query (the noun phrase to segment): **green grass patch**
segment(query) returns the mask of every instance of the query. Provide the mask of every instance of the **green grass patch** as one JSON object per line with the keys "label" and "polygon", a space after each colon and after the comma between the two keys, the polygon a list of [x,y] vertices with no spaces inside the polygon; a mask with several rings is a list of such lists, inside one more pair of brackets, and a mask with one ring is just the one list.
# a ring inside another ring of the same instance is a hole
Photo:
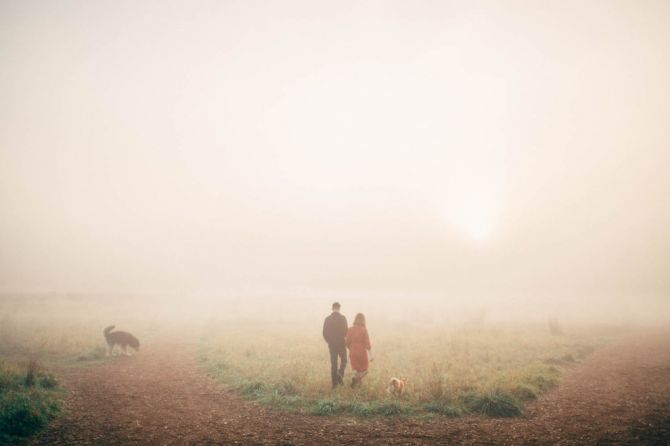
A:
{"label": "green grass patch", "polygon": [[464,406],[471,412],[478,413],[492,417],[513,417],[521,415],[522,411],[522,404],[510,393],[497,389],[481,394],[469,394],[464,399]]}
{"label": "green grass patch", "polygon": [[425,411],[430,413],[442,415],[449,417],[458,417],[463,416],[464,412],[463,408],[455,405],[437,401],[427,403],[424,407]]}
{"label": "green grass patch", "polygon": [[313,414],[322,416],[325,415],[336,415],[342,413],[342,408],[341,404],[336,401],[329,399],[324,399],[316,402],[312,411]]}
{"label": "green grass patch", "polygon": [[61,406],[57,380],[52,375],[40,370],[36,362],[30,361],[24,373],[5,365],[0,365],[0,443],[12,443],[29,436],[44,428],[60,412]]}
{"label": "green grass patch", "polygon": [[333,399],[324,399],[315,401],[310,411],[311,414],[320,416],[347,415],[354,415],[359,417],[382,416],[388,417],[393,416],[413,414],[415,411],[411,406],[397,401],[373,402],[349,402]]}
{"label": "green grass patch", "polygon": [[529,401],[535,400],[541,392],[537,388],[530,384],[524,383],[519,383],[512,391],[512,395],[517,399],[524,402]]}

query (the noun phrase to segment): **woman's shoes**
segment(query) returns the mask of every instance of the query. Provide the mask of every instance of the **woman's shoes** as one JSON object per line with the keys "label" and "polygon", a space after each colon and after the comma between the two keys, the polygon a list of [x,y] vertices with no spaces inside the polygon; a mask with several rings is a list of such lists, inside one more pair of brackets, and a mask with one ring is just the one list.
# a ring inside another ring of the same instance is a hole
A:
{"label": "woman's shoes", "polygon": [[353,376],[351,384],[351,388],[354,388],[360,385],[361,381],[361,379]]}

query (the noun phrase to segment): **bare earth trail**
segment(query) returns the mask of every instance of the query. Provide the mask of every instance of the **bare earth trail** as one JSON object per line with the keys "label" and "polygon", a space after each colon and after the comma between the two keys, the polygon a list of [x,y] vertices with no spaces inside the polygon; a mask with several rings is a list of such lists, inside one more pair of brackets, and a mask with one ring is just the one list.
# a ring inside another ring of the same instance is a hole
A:
{"label": "bare earth trail", "polygon": [[[130,358],[123,357],[99,366],[61,370],[60,377],[70,391],[66,401],[66,412],[31,443],[36,445],[229,444],[406,444],[670,444],[670,330],[632,334],[594,353],[565,374],[560,386],[528,406],[524,417],[511,419],[492,419],[475,416],[453,419],[439,417],[431,420],[399,418],[379,418],[371,420],[320,417],[272,410],[245,400],[226,390],[199,369],[194,358],[196,344],[164,339],[158,343],[144,345],[142,353]],[[328,378],[328,366],[324,354],[324,379]]]}

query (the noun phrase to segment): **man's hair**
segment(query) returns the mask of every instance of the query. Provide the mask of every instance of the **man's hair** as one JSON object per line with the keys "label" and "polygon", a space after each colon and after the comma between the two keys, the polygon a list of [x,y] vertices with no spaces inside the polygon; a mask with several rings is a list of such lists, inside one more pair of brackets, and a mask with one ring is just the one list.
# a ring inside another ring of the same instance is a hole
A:
{"label": "man's hair", "polygon": [[332,305],[332,309],[335,310],[340,310],[341,305],[340,304],[339,302],[334,302]]}

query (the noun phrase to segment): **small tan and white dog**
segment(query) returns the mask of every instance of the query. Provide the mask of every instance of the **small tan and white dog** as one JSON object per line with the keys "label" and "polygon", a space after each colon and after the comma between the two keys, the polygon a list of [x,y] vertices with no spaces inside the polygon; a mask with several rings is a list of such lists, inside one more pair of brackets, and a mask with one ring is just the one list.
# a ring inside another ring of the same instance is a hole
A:
{"label": "small tan and white dog", "polygon": [[389,394],[397,396],[402,395],[405,391],[407,380],[407,378],[398,378],[394,377],[390,379],[387,390]]}

